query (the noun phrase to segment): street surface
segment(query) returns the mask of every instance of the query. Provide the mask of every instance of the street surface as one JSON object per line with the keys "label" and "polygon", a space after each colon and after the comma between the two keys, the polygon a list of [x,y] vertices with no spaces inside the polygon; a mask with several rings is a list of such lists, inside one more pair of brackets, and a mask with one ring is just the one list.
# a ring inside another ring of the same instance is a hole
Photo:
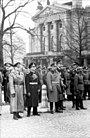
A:
{"label": "street surface", "polygon": [[[62,113],[58,113],[50,114],[49,112],[47,113],[39,113],[42,115],[38,116],[35,116],[31,115],[30,117],[26,117],[26,110],[23,115],[22,113],[23,118],[18,120],[13,120],[12,118],[12,114],[10,114],[9,109],[9,105],[4,105],[2,108],[2,115],[0,118],[0,138],[90,138],[90,100],[86,100],[85,102],[84,100],[84,107],[87,107],[87,110],[76,110],[72,108],[72,104],[71,101],[66,101],[64,102],[64,106],[66,106],[66,110]],[[39,110],[40,112],[40,107]]]}

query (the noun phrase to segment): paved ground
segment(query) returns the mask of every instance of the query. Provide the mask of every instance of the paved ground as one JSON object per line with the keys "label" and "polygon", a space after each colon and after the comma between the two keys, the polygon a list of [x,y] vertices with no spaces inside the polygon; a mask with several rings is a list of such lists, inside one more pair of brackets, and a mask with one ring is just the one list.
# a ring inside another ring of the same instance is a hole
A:
{"label": "paved ground", "polygon": [[41,115],[40,117],[36,116],[32,116],[29,118],[26,117],[26,112],[24,112],[23,118],[18,120],[14,120],[13,121],[12,116],[9,112],[9,106],[3,106],[2,111],[2,115],[0,118],[0,138],[90,138],[90,100],[86,100],[85,102],[84,100],[84,106],[88,108],[87,110],[82,110],[76,111],[76,110],[71,108],[72,105],[70,101],[65,101],[64,104],[67,108],[64,112],[65,113],[54,113],[53,115],[49,113],[41,113]]}

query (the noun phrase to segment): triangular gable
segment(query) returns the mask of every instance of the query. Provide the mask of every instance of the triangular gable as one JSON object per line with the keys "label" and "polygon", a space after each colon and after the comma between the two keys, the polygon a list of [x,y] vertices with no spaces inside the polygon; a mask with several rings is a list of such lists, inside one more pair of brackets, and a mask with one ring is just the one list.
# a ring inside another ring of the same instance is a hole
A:
{"label": "triangular gable", "polygon": [[58,5],[60,6],[55,5],[49,6],[51,5],[47,5],[46,7],[34,15],[32,18],[33,21],[36,19],[47,16],[60,12],[64,12],[68,10],[69,9],[65,8],[65,6],[61,5],[62,6]]}

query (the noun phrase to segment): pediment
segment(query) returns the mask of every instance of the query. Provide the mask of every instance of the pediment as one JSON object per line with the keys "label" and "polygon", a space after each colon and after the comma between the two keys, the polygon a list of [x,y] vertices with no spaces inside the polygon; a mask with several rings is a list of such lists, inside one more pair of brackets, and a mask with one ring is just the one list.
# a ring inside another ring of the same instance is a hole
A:
{"label": "pediment", "polygon": [[42,10],[34,16],[33,15],[32,20],[38,19],[41,18],[48,16],[50,16],[57,13],[64,12],[67,10],[68,9],[66,9],[62,7],[50,6],[48,6]]}
{"label": "pediment", "polygon": [[39,17],[42,17],[52,15],[58,12],[58,10],[53,9],[49,7],[47,7],[40,15],[39,13]]}

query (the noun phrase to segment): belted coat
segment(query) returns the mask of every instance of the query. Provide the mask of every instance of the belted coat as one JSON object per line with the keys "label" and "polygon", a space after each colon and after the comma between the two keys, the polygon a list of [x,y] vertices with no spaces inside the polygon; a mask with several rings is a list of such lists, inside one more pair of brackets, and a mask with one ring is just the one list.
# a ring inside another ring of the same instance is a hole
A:
{"label": "belted coat", "polygon": [[[21,72],[19,74],[14,70],[9,74],[9,78],[10,92],[10,111],[11,113],[16,112],[23,112],[24,110],[24,100],[23,96],[26,92],[25,87],[25,79],[24,74],[25,73]],[[15,94],[15,97],[12,96],[12,94]]]}
{"label": "belted coat", "polygon": [[59,98],[60,94],[59,96],[61,90],[60,85],[60,74],[57,72],[52,73],[50,70],[47,74],[47,86],[48,94],[48,98],[49,102],[57,102],[60,100],[60,96]]}
{"label": "belted coat", "polygon": [[[25,106],[27,107],[31,106],[29,107],[37,107],[38,105],[39,99],[38,95],[39,97],[40,84],[40,80],[39,75],[35,72],[36,73],[30,72],[28,75],[27,73],[25,78],[26,90],[26,99]],[[30,95],[31,96],[28,96],[28,92]]]}

